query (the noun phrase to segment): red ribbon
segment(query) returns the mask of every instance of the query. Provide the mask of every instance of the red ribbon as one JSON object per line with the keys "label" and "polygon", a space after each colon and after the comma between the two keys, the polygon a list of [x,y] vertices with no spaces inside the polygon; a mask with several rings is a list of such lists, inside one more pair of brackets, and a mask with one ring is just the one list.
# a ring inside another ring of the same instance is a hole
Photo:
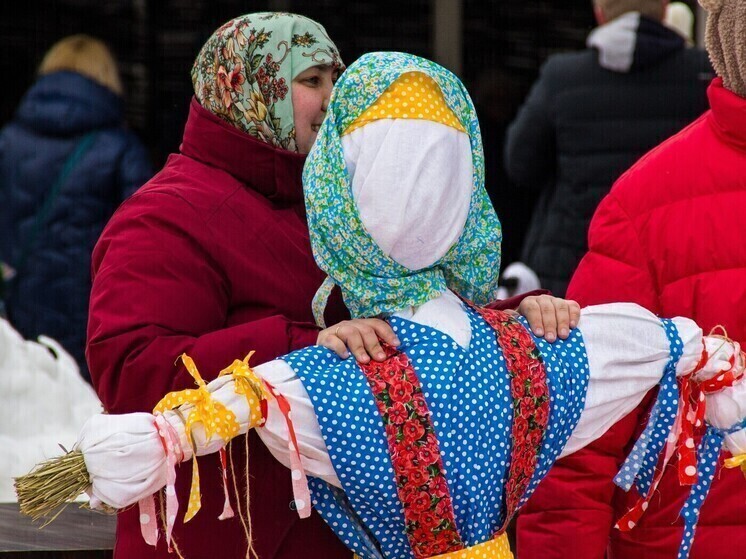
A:
{"label": "red ribbon", "polygon": [[743,373],[736,371],[736,355],[730,356],[730,369],[719,374],[715,377],[698,383],[693,378],[695,374],[703,369],[710,357],[704,348],[699,362],[693,371],[680,379],[680,402],[679,421],[681,429],[678,435],[676,445],[677,452],[679,481],[681,485],[693,485],[697,480],[697,458],[694,438],[696,430],[704,424],[706,405],[706,395],[714,393],[731,386],[740,378]]}
{"label": "red ribbon", "polygon": [[[264,379],[264,383],[273,397],[277,400],[279,408],[285,418],[288,430],[290,441],[289,442],[291,474],[295,508],[300,518],[308,518],[311,513],[310,491],[308,485],[307,477],[301,461],[299,447],[295,431],[291,417],[291,408],[289,403],[283,395],[277,393],[274,387]],[[267,417],[263,408],[263,417]]]}

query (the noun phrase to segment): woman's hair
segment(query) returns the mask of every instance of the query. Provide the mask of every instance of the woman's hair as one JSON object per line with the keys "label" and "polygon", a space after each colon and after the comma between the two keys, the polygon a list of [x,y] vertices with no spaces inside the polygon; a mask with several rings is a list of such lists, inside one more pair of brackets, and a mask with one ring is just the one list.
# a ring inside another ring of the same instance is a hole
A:
{"label": "woman's hair", "polygon": [[95,81],[119,95],[124,94],[116,60],[106,45],[101,41],[85,34],[78,34],[63,38],[52,46],[45,55],[38,70],[39,76],[59,71],[71,71],[76,72]]}

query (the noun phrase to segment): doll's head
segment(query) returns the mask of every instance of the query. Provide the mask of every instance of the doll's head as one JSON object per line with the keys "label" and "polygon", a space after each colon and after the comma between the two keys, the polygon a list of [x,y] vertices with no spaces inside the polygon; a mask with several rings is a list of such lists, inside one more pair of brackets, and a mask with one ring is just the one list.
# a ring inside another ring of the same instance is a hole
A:
{"label": "doll's head", "polygon": [[484,167],[480,131],[473,104],[461,82],[451,72],[428,60],[401,53],[368,53],[348,68],[335,87],[325,122],[304,169],[304,186],[311,239],[317,263],[341,289],[353,316],[370,316],[422,304],[449,288],[466,297],[485,303],[494,298],[497,287],[501,236],[500,225],[484,188]]}

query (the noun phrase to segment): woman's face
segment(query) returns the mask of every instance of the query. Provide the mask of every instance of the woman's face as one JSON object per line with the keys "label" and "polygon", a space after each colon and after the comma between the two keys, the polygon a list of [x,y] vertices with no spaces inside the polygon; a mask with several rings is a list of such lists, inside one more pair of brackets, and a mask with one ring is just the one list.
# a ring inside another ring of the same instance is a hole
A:
{"label": "woman's face", "polygon": [[326,113],[333,85],[338,76],[338,70],[328,65],[311,67],[301,73],[292,82],[292,98],[296,136],[296,143],[299,153],[306,154],[310,151]]}

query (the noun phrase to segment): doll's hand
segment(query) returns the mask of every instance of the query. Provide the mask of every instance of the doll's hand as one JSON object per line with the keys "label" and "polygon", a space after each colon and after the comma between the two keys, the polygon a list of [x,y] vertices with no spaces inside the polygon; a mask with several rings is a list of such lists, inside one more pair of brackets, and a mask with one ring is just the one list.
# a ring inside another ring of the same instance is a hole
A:
{"label": "doll's hand", "polygon": [[390,325],[383,320],[371,318],[372,319],[355,319],[347,321],[343,321],[320,332],[317,339],[317,344],[325,347],[333,351],[343,359],[347,358],[350,351],[359,362],[366,363],[372,358],[377,361],[385,360],[385,354],[380,344],[379,339],[396,348],[400,343]]}
{"label": "doll's hand", "polygon": [[577,326],[580,316],[580,307],[576,301],[562,299],[547,295],[531,296],[524,299],[516,310],[527,319],[534,334],[545,337],[548,342],[556,341],[558,334],[561,339],[566,339],[569,335],[571,329]]}

